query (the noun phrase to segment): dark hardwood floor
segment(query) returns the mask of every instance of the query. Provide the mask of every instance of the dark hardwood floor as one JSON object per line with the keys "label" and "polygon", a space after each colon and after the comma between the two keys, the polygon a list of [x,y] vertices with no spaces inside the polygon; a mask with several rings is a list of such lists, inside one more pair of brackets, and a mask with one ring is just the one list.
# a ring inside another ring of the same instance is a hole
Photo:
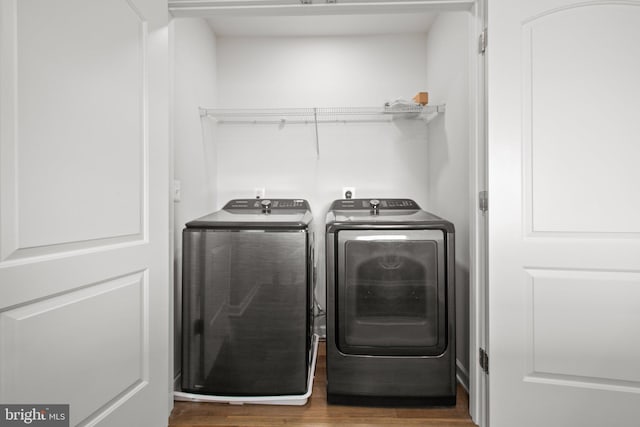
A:
{"label": "dark hardwood floor", "polygon": [[462,387],[458,386],[457,403],[454,407],[430,408],[388,408],[328,405],[326,399],[326,359],[324,342],[320,342],[313,391],[306,405],[302,406],[250,405],[232,405],[224,403],[208,403],[176,402],[169,421],[169,427],[240,426],[339,426],[434,426],[443,427],[452,426],[474,426],[468,412],[468,395]]}

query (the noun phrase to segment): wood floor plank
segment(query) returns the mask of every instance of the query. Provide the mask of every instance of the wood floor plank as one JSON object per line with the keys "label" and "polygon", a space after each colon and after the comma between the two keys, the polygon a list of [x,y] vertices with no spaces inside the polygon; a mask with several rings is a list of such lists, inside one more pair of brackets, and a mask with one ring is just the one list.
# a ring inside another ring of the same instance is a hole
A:
{"label": "wood floor plank", "polygon": [[331,405],[326,402],[326,359],[325,342],[320,342],[312,395],[304,406],[258,405],[232,405],[224,403],[176,402],[169,421],[169,427],[216,427],[220,426],[233,427],[289,426],[319,427],[342,426],[365,427],[392,426],[460,427],[470,427],[475,425],[471,420],[468,411],[468,397],[464,389],[458,385],[457,402],[454,407],[421,408],[365,407],[359,406]]}

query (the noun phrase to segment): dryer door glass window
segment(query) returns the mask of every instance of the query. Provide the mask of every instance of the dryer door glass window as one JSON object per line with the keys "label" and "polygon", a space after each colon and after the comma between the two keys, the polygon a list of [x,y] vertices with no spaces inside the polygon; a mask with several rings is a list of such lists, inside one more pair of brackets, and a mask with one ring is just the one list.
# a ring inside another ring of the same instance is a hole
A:
{"label": "dryer door glass window", "polygon": [[339,233],[337,296],[338,344],[342,352],[350,354],[394,355],[439,355],[446,349],[446,283],[444,251],[444,233],[439,230],[410,230],[406,231],[362,232],[348,230]]}

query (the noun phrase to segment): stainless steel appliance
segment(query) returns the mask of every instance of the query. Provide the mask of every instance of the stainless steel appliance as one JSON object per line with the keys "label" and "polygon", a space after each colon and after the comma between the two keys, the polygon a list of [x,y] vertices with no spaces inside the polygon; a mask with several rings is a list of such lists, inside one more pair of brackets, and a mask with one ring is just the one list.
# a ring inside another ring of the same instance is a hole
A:
{"label": "stainless steel appliance", "polygon": [[326,217],[327,314],[327,396],[329,403],[387,405],[454,405],[456,400],[454,298],[454,227],[452,223],[421,210],[415,201],[407,199],[347,199],[334,201]]}
{"label": "stainless steel appliance", "polygon": [[183,233],[183,337],[182,388],[184,392],[228,396],[272,396],[305,394],[307,388],[308,372],[311,355],[312,323],[313,234],[310,229],[312,217],[308,202],[300,199],[238,199],[228,202],[222,210],[187,223]]}

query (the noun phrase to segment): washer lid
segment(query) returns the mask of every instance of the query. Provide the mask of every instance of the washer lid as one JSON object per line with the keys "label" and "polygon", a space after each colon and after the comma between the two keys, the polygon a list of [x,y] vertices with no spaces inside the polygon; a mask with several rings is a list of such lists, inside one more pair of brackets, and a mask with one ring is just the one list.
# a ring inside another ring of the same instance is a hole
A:
{"label": "washer lid", "polygon": [[223,209],[189,222],[185,224],[187,228],[221,228],[262,229],[266,228],[291,229],[304,229],[311,223],[312,215],[308,202],[303,199],[235,199],[228,202]]}

